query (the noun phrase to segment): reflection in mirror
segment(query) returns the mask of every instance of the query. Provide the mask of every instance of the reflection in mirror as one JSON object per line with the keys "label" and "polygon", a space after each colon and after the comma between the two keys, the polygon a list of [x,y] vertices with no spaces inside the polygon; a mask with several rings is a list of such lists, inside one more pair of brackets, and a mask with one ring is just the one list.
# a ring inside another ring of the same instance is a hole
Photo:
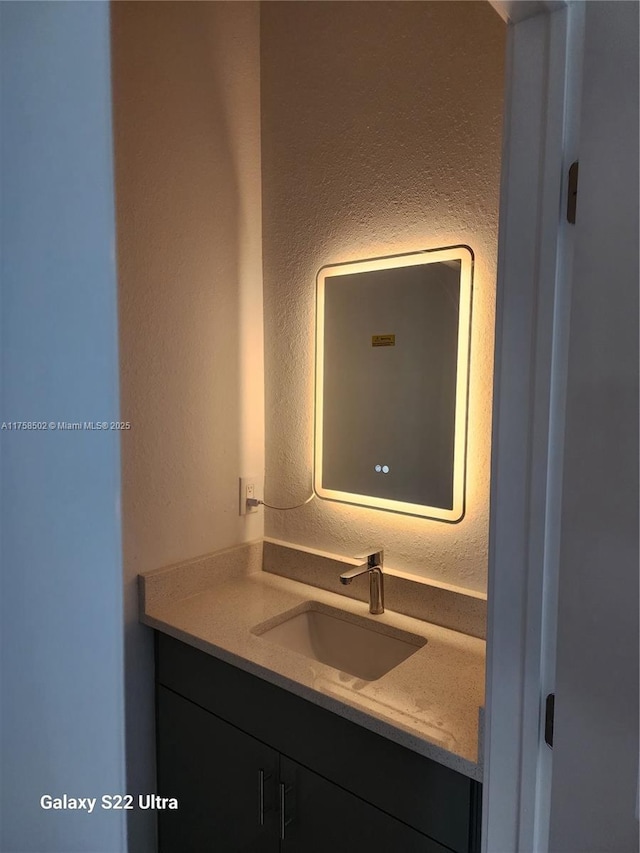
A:
{"label": "reflection in mirror", "polygon": [[319,271],[317,282],[317,310],[315,492],[323,498],[455,522],[464,515],[464,483],[473,254],[469,248],[461,246],[325,267]]}

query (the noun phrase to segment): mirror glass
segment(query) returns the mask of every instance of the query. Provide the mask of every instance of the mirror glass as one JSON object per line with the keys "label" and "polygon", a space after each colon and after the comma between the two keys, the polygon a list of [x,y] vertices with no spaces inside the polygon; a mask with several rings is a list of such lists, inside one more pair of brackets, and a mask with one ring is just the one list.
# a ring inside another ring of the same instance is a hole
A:
{"label": "mirror glass", "polygon": [[454,522],[464,515],[465,460],[473,255],[469,247],[460,246],[323,267],[317,277],[315,469],[314,487],[318,497]]}

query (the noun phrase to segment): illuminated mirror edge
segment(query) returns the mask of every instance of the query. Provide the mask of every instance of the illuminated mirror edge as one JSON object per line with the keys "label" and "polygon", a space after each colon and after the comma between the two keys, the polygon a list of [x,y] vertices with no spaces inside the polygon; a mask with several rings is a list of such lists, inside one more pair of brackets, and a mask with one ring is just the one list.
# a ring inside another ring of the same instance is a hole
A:
{"label": "illuminated mirror edge", "polygon": [[[474,252],[467,244],[450,246],[327,265],[320,268],[316,278],[314,457],[313,487],[316,495],[324,500],[431,519],[449,523],[460,523],[465,513],[470,358]],[[322,483],[323,439],[322,432],[323,417],[324,323],[324,283],[326,277],[338,275],[422,265],[428,255],[428,263],[437,263],[451,260],[460,261],[460,302],[458,328],[453,478],[453,497],[452,508],[430,506],[323,488]]]}

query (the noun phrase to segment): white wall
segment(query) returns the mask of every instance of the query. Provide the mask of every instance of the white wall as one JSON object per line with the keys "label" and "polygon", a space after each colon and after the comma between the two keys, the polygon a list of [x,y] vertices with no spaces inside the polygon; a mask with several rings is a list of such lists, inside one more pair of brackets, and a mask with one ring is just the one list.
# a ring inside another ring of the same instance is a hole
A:
{"label": "white wall", "polygon": [[315,275],[322,265],[461,243],[471,245],[476,256],[471,354],[470,411],[466,517],[456,525],[319,500],[292,512],[265,511],[267,536],[349,557],[372,545],[383,544],[390,567],[480,591],[486,591],[495,289],[505,34],[505,25],[487,2],[361,2],[270,2],[262,4],[261,46],[266,433],[266,501],[282,505],[299,503],[310,494],[313,462]]}
{"label": "white wall", "polygon": [[[122,416],[132,422],[132,430],[122,437],[127,686],[128,786],[131,792],[154,790],[153,632],[138,623],[137,573],[194,557],[263,536],[263,512],[240,518],[238,476],[261,474],[264,468],[264,437],[260,164],[259,5],[254,2],[118,2],[113,5],[113,69]],[[130,846],[138,853],[153,849],[154,813],[131,813]]]}
{"label": "white wall", "polygon": [[[119,445],[118,432],[1,431],[2,646],[2,824],[0,848],[7,853],[88,853],[114,853],[125,849],[124,813],[97,810],[92,814],[41,810],[38,800],[42,794],[89,796],[125,789]],[[118,384],[109,45],[109,6],[105,3],[1,2],[0,6],[2,74],[2,421],[110,421],[118,419]]]}
{"label": "white wall", "polygon": [[629,2],[590,2],[586,4],[586,23],[576,243],[572,294],[559,588],[556,703],[550,850],[554,853],[636,853],[639,841],[636,811],[638,775],[638,290],[638,4]]}

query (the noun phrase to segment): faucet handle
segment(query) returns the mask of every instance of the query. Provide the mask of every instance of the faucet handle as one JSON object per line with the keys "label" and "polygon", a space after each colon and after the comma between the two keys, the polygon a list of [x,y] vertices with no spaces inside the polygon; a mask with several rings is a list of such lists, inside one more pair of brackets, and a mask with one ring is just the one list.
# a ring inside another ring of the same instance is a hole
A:
{"label": "faucet handle", "polygon": [[365,553],[355,556],[354,559],[365,561],[370,568],[378,566],[382,569],[384,558],[384,549],[381,547],[375,548],[368,549]]}

